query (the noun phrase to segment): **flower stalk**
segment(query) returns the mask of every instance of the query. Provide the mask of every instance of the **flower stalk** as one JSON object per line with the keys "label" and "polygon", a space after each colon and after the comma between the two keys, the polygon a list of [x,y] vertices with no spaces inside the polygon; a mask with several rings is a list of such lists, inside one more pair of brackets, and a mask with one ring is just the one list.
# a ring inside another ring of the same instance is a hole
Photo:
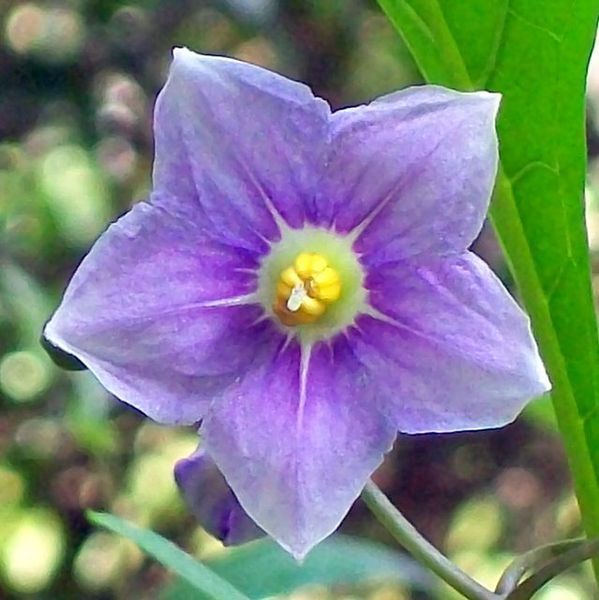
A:
{"label": "flower stalk", "polygon": [[[584,538],[564,541],[536,548],[515,559],[504,572],[494,593],[478,583],[453,563],[421,535],[411,523],[407,520],[371,480],[366,485],[362,493],[362,498],[375,517],[410,554],[468,600],[530,600],[539,589],[552,579],[574,565],[599,555],[599,539],[589,540]],[[532,573],[526,580],[521,580],[527,573]]]}
{"label": "flower stalk", "polygon": [[500,597],[481,585],[460,569],[423,537],[416,529],[399,511],[373,482],[369,480],[362,493],[362,499],[376,518],[403,547],[415,558],[426,566],[453,588],[469,600],[496,600]]}
{"label": "flower stalk", "polygon": [[[516,558],[504,572],[497,586],[496,591],[499,598],[506,598],[506,600],[528,600],[546,583],[569,568],[579,563],[599,556],[599,539],[580,539],[568,540],[543,546],[530,551],[520,557]],[[520,583],[523,576],[532,571],[534,573]]]}

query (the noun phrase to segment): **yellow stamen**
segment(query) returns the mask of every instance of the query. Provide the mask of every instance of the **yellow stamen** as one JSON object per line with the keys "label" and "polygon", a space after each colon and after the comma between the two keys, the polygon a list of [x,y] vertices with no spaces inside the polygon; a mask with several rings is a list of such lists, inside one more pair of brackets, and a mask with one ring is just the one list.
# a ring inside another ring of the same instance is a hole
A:
{"label": "yellow stamen", "polygon": [[328,264],[327,259],[320,254],[301,252],[295,259],[293,264],[281,272],[279,281],[276,288],[276,295],[273,305],[273,311],[284,325],[293,326],[315,322],[325,313],[328,305],[339,299],[342,287],[340,278],[336,270]]}
{"label": "yellow stamen", "polygon": [[294,286],[302,283],[302,280],[298,274],[293,267],[290,267],[281,273],[281,281],[291,288]]}
{"label": "yellow stamen", "polygon": [[328,266],[321,271],[313,276],[313,281],[315,285],[320,286],[327,286],[339,282],[339,277],[336,271],[332,268]]}

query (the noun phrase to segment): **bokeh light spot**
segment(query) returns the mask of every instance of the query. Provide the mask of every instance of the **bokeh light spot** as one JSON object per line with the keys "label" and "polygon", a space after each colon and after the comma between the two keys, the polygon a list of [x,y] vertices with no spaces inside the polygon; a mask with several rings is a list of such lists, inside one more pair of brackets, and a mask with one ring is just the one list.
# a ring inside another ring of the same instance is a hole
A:
{"label": "bokeh light spot", "polygon": [[40,39],[43,34],[44,24],[44,13],[43,9],[36,5],[31,3],[26,3],[16,7],[10,12],[5,25],[5,36],[9,46],[16,52],[21,54],[29,52],[38,44]]}
{"label": "bokeh light spot", "polygon": [[89,536],[81,547],[74,560],[74,574],[76,578],[83,587],[91,591],[99,591],[117,583],[127,571],[138,567],[144,559],[141,551],[130,541],[108,533],[98,532]]}
{"label": "bokeh light spot", "polygon": [[7,18],[5,28],[5,36],[9,46],[14,51],[20,54],[33,54],[38,60],[51,63],[65,61],[77,55],[83,43],[84,37],[84,25],[79,13],[69,8],[56,6],[46,7],[32,3],[25,3],[14,8]]}
{"label": "bokeh light spot", "polygon": [[67,241],[74,246],[85,246],[98,236],[110,219],[110,211],[107,199],[107,191],[105,185],[87,152],[81,147],[74,145],[63,145],[49,151],[42,161],[41,174],[41,183],[47,195],[47,199],[57,224]]}
{"label": "bokeh light spot", "polygon": [[47,587],[62,560],[64,549],[64,534],[59,519],[52,513],[43,509],[26,513],[15,526],[2,548],[0,566],[5,580],[14,591],[22,593],[35,593]]}
{"label": "bokeh light spot", "polygon": [[47,365],[37,354],[29,351],[17,351],[5,355],[0,362],[0,387],[5,394],[18,402],[26,402],[33,399],[47,388],[51,379],[51,372]]}
{"label": "bokeh light spot", "polygon": [[9,505],[18,505],[23,498],[25,490],[25,481],[19,472],[6,465],[0,465],[0,507],[5,508]]}

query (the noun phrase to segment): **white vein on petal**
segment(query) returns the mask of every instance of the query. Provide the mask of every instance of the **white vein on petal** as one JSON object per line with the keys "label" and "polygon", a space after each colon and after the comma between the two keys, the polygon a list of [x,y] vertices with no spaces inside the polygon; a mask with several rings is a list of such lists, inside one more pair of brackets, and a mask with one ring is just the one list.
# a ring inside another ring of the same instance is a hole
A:
{"label": "white vein on petal", "polygon": [[303,428],[303,424],[306,400],[307,388],[307,380],[312,349],[312,344],[301,344],[300,349],[299,383],[299,400],[297,416],[297,433],[300,434]]}
{"label": "white vein on petal", "polygon": [[[243,171],[261,197],[264,203],[266,208],[279,230],[280,235],[286,230],[290,228],[284,220],[282,216],[275,207],[263,186],[256,178],[253,173],[251,168],[245,163],[244,157],[233,153],[233,160]],[[189,158],[193,154],[188,142],[188,130],[181,126],[180,131],[183,141],[187,151],[186,155],[191,171],[192,177],[195,182],[195,166]],[[254,228],[252,228],[253,232],[262,240],[269,245],[273,242],[267,238]],[[177,105],[181,113],[186,114],[178,100],[176,100]],[[208,102],[204,102],[204,110],[211,110]],[[230,135],[227,135],[227,142],[232,145]],[[206,211],[206,216],[210,218],[209,211]],[[212,118],[215,114],[212,112]]]}
{"label": "white vein on petal", "polygon": [[420,338],[436,344],[443,344],[443,340],[400,321],[388,315],[369,305],[370,306],[365,307],[362,313],[396,328],[405,330]]}
{"label": "white vein on petal", "polygon": [[384,199],[379,202],[377,206],[373,209],[353,228],[346,235],[352,244],[356,241],[372,222],[389,203],[395,194],[399,186],[399,182],[385,197]]}
{"label": "white vein on petal", "polygon": [[[353,244],[374,220],[390,203],[399,190],[403,185],[412,181],[417,177],[421,175],[420,169],[415,173],[410,172],[415,163],[411,163],[406,170],[403,177],[399,178],[385,197],[358,223],[346,234],[352,244]],[[425,164],[431,156],[435,153],[445,140],[445,136],[439,140],[428,152],[418,160],[418,164]]]}
{"label": "white vein on petal", "polygon": [[251,304],[255,304],[259,302],[258,296],[256,292],[251,292],[253,293],[226,298],[194,302],[179,306],[163,312],[149,315],[148,318],[153,318],[157,316],[165,316],[189,310],[207,308],[233,307]]}
{"label": "white vein on petal", "polygon": [[[120,323],[133,324],[156,319],[180,314],[190,310],[199,309],[224,308],[255,304],[260,302],[255,291],[254,293],[227,298],[194,302],[170,308],[170,309],[143,315],[130,315],[120,321]],[[53,317],[47,324],[45,329],[46,335],[51,339],[52,337],[61,338],[58,334],[54,333],[56,326],[56,317],[60,315],[61,311],[60,307]],[[116,321],[112,320],[106,320],[104,326],[109,327],[113,327]]]}
{"label": "white vein on petal", "polygon": [[390,316],[382,312],[371,305],[368,305],[363,308],[362,314],[365,314],[375,319],[379,320],[397,328],[405,329],[414,333],[422,337],[428,338],[424,333],[413,328]]}
{"label": "white vein on petal", "polygon": [[279,351],[279,355],[285,352],[289,346],[291,342],[295,339],[295,334],[291,332],[287,332],[286,335],[285,339]]}
{"label": "white vein on petal", "polygon": [[[281,235],[290,228],[276,208],[264,187],[254,175],[252,171],[246,164],[243,158],[236,157],[236,161],[242,168],[246,175],[261,197],[264,204],[267,210],[271,216]],[[270,244],[271,240],[266,239],[262,235],[258,233],[260,237]]]}
{"label": "white vein on petal", "polygon": [[257,269],[254,267],[235,267],[231,270],[238,273],[243,273],[250,274],[256,276],[257,274]]}
{"label": "white vein on petal", "polygon": [[250,327],[253,327],[263,322],[264,321],[269,320],[273,317],[269,314],[265,313],[255,319],[250,325]]}
{"label": "white vein on petal", "polygon": [[228,298],[205,301],[197,303],[197,307],[208,307],[231,306],[236,306],[244,304],[252,304],[258,302],[258,294],[255,292],[251,292],[253,293]]}

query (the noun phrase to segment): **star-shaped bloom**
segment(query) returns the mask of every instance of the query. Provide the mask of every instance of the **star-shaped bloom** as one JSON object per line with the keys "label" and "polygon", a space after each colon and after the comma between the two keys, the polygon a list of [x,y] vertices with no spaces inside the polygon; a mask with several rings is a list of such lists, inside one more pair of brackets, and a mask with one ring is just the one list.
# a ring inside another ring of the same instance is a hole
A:
{"label": "star-shaped bloom", "polygon": [[[500,96],[486,92],[462,93],[434,86],[415,87],[377,99],[370,104],[333,112],[305,86],[263,69],[226,58],[199,55],[179,48],[155,109],[156,153],[151,196],[111,226],[100,238],[76,272],[45,333],[50,342],[80,359],[113,394],[162,424],[200,424],[203,450],[215,463],[239,504],[258,526],[299,558],[336,528],[395,439],[397,433],[447,432],[503,426],[514,419],[529,399],[548,391],[549,383],[530,330],[530,322],[485,263],[468,251],[483,224],[497,169],[496,117]],[[204,459],[197,456],[178,468],[178,479],[188,498],[210,493]],[[222,498],[230,492],[221,480]]]}

